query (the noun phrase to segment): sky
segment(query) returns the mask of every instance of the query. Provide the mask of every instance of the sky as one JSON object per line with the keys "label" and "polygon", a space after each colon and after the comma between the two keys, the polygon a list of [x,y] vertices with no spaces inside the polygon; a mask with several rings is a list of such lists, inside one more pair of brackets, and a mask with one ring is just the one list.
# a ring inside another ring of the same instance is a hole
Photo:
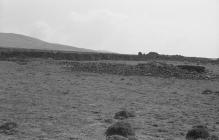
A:
{"label": "sky", "polygon": [[214,58],[219,57],[219,29],[216,24],[219,19],[219,0],[0,0],[0,32],[6,32],[22,34],[38,38],[48,42],[59,43],[79,47],[98,50],[107,50],[112,52],[132,54],[136,54],[140,51],[146,53],[153,51],[162,54],[177,54],[187,56],[193,56]]}

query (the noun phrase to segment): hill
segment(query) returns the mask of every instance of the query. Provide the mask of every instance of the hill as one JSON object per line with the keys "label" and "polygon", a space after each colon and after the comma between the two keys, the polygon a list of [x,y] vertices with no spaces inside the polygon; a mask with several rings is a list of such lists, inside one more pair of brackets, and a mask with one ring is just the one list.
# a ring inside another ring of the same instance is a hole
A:
{"label": "hill", "polygon": [[65,45],[50,43],[34,38],[22,35],[11,33],[0,33],[0,59],[17,58],[50,58],[62,60],[88,61],[103,60],[113,60],[138,61],[157,60],[178,61],[182,61],[202,63],[208,63],[217,64],[219,63],[219,59],[215,59],[195,57],[187,57],[179,55],[167,55],[161,54],[154,52],[150,52],[147,54],[136,55],[126,54],[121,54],[104,51],[98,50],[93,50],[75,47]]}
{"label": "hill", "polygon": [[68,51],[85,52],[99,52],[94,50],[88,49],[75,47],[66,45],[51,43],[46,42],[35,38],[23,35],[11,33],[0,33],[0,45],[1,47],[10,48],[18,48],[31,49],[48,50],[55,50]]}

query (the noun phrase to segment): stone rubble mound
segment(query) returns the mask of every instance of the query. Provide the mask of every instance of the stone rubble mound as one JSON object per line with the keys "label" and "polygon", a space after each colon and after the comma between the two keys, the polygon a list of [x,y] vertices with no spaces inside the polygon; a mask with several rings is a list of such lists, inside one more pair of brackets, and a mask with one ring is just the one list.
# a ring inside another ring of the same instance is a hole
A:
{"label": "stone rubble mound", "polygon": [[65,66],[65,67],[70,68],[71,71],[87,72],[100,73],[112,74],[129,76],[132,75],[152,76],[165,77],[174,77],[182,79],[210,79],[215,78],[215,75],[214,75],[208,71],[205,67],[201,66],[189,65],[175,65],[158,62],[140,63],[136,65],[132,65],[117,63],[113,63],[93,62],[78,62],[72,61],[70,62],[63,62]]}

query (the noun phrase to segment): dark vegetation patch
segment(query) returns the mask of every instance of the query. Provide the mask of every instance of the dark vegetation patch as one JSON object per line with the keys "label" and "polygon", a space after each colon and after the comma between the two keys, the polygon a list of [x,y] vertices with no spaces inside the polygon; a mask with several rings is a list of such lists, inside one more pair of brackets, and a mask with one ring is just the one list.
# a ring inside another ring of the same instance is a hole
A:
{"label": "dark vegetation patch", "polygon": [[113,135],[117,135],[122,136],[128,138],[130,136],[135,136],[135,134],[134,130],[131,125],[131,124],[126,121],[121,121],[117,122],[109,127],[106,131],[105,133],[106,137],[112,136]]}
{"label": "dark vegetation patch", "polygon": [[177,67],[181,69],[186,70],[190,72],[193,72],[204,73],[206,70],[204,66],[200,66],[188,65],[178,65]]}
{"label": "dark vegetation patch", "polygon": [[206,63],[219,64],[219,59],[214,59],[216,60],[206,58],[194,57],[186,57],[179,55],[165,55],[159,54],[155,52],[149,52],[148,54],[144,54],[140,53],[142,55],[131,55],[123,54],[107,53],[103,53],[83,52],[63,51],[47,50],[28,49],[8,48],[0,47],[0,60],[7,60],[10,58],[47,58],[45,59],[50,58],[57,60],[65,60],[82,61],[86,61],[107,60],[116,60],[137,61],[158,60],[163,60],[184,61],[202,63]]}
{"label": "dark vegetation patch", "polygon": [[3,124],[0,126],[0,133],[7,135],[12,135],[16,133],[16,128],[19,126],[14,122],[7,122]]}

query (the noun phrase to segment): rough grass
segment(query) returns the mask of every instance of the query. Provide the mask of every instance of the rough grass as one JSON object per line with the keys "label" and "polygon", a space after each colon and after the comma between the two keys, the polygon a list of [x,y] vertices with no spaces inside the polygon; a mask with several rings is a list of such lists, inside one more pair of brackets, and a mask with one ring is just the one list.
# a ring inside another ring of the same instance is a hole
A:
{"label": "rough grass", "polygon": [[[125,76],[105,74],[80,72],[70,72],[63,68],[59,63],[60,61],[39,59],[28,61],[27,65],[19,65],[13,61],[0,61],[0,124],[9,121],[16,122],[19,126],[15,135],[10,135],[0,134],[0,139],[5,140],[36,140],[40,139],[51,140],[68,140],[72,139],[83,140],[102,140],[106,139],[104,133],[108,127],[116,121],[113,117],[117,111],[126,108],[136,111],[136,117],[129,120],[135,131],[136,137],[140,140],[185,140],[186,133],[193,125],[202,124],[207,124],[209,129],[215,135],[219,135],[218,100],[219,94],[214,93],[206,95],[200,94],[206,89],[213,91],[219,91],[219,83],[218,79],[208,80],[196,80],[169,78],[164,78],[149,76]],[[204,65],[209,69],[219,73],[219,65]],[[133,62],[135,65],[139,62]]]}

